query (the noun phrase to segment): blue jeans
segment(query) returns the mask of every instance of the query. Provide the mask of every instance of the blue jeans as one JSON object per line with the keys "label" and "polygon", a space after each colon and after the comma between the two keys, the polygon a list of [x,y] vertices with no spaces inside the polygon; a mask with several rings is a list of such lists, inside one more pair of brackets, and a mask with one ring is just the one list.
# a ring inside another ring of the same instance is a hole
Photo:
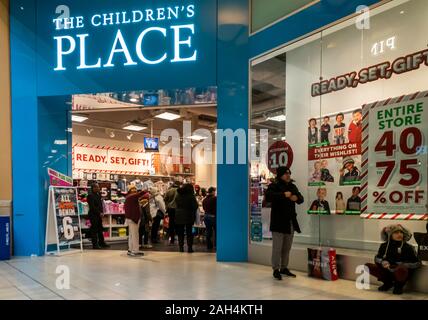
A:
{"label": "blue jeans", "polygon": [[204,218],[204,222],[206,226],[206,230],[207,246],[208,249],[212,249],[213,247],[212,236],[213,238],[213,233],[216,233],[216,216],[214,215],[210,215],[206,214]]}

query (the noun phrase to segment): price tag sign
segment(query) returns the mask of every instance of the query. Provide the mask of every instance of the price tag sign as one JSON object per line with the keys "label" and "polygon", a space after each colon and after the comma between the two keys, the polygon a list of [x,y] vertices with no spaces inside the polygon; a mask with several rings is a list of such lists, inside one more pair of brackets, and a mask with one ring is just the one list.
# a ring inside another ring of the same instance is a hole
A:
{"label": "price tag sign", "polygon": [[77,244],[81,242],[80,226],[79,219],[77,196],[76,189],[74,188],[55,187],[52,188],[54,203],[57,226],[58,239],[61,246],[71,244]]}
{"label": "price tag sign", "polygon": [[415,215],[425,215],[427,211],[427,153],[428,111],[428,95],[423,97],[419,94],[407,99],[393,99],[390,104],[379,103],[368,106],[366,112],[368,120],[368,134],[366,140],[368,144],[366,161],[368,169],[367,176],[368,187],[366,195],[367,199],[367,211],[379,214],[403,214],[407,215],[405,219],[410,219]]}
{"label": "price tag sign", "polygon": [[276,170],[280,167],[286,166],[291,168],[293,161],[293,151],[291,147],[287,142],[283,141],[277,141],[270,146],[268,150],[267,158],[268,169],[274,174],[276,174]]}

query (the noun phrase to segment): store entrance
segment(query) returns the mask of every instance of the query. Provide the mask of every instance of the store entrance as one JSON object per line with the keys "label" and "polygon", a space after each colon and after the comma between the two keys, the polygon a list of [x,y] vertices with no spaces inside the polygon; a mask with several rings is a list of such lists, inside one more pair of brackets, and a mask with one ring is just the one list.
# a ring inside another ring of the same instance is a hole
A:
{"label": "store entrance", "polygon": [[[136,227],[125,218],[125,201],[134,188],[141,193],[139,204],[141,215],[138,236],[141,251],[180,251],[179,234],[183,223],[189,224],[181,216],[184,212],[177,207],[176,194],[168,191],[188,185],[192,185],[197,203],[197,208],[191,230],[193,238],[193,252],[215,252],[215,231],[210,214],[207,219],[203,203],[209,190],[213,196],[217,184],[215,135],[217,124],[216,88],[203,89],[176,90],[171,93],[165,91],[147,92],[143,91],[73,96],[72,111],[72,147],[71,168],[74,184],[78,189],[82,233],[85,249],[99,248],[103,246],[102,237],[110,250],[129,250],[129,237],[136,235],[130,229]],[[93,226],[97,224],[93,217],[93,198],[91,194],[96,184],[100,189],[102,212],[100,216],[102,227]],[[188,251],[190,243],[185,239],[185,250]],[[209,208],[212,201],[205,201]]]}

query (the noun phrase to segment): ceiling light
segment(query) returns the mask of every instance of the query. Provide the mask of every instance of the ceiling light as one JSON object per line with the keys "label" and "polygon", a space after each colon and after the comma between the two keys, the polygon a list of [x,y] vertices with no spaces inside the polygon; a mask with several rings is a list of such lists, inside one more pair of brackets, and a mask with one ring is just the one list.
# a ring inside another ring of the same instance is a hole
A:
{"label": "ceiling light", "polygon": [[181,116],[177,114],[169,112],[165,112],[155,116],[157,118],[172,121],[180,118]]}
{"label": "ceiling light", "polygon": [[122,128],[126,130],[134,131],[138,132],[147,129],[147,126],[143,125],[144,124],[134,123],[128,123]]}
{"label": "ceiling light", "polygon": [[217,133],[218,131],[218,129],[215,129],[214,131],[213,129],[213,133]]}
{"label": "ceiling light", "polygon": [[52,154],[56,154],[58,151],[54,149],[52,150],[51,151]]}
{"label": "ceiling light", "polygon": [[56,145],[67,145],[67,140],[55,140],[54,143]]}
{"label": "ceiling light", "polygon": [[130,98],[130,100],[129,98],[130,102],[134,102],[134,103],[138,102],[138,99],[134,98]]}
{"label": "ceiling light", "polygon": [[269,117],[266,119],[268,120],[280,122],[282,122],[286,120],[286,116],[282,114],[283,115],[280,115]]}
{"label": "ceiling light", "polygon": [[51,159],[53,158],[53,156],[49,156],[46,158]]}
{"label": "ceiling light", "polygon": [[72,120],[73,122],[77,122],[81,123],[89,119],[87,116],[79,115],[72,115]]}
{"label": "ceiling light", "polygon": [[209,137],[198,135],[191,135],[193,136],[186,137],[189,139],[199,141],[207,139]]}

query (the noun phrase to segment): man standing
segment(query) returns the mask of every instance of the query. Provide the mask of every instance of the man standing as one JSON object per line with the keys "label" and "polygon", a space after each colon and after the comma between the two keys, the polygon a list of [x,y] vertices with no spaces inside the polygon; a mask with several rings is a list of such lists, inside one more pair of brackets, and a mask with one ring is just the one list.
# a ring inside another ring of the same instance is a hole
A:
{"label": "man standing", "polygon": [[93,248],[94,249],[108,248],[109,247],[105,242],[103,234],[103,226],[102,221],[103,209],[103,205],[101,196],[100,192],[100,188],[98,184],[94,183],[91,187],[91,193],[88,195],[87,200],[89,207],[89,218],[91,223],[91,227],[90,229],[91,233],[91,237]]}
{"label": "man standing", "polygon": [[208,250],[212,250],[214,246],[212,240],[213,234],[216,234],[216,205],[217,203],[216,190],[213,186],[208,189],[208,194],[205,198],[202,203],[205,214],[204,217],[204,222],[206,226],[207,248]]}
{"label": "man standing", "polygon": [[125,214],[126,222],[128,226],[129,230],[128,249],[128,256],[135,257],[145,255],[139,251],[139,225],[141,218],[140,206],[139,199],[146,193],[145,191],[137,192],[137,188],[133,185],[128,186],[128,194],[126,198],[124,206],[125,208]]}
{"label": "man standing", "polygon": [[180,186],[180,182],[176,181],[174,183],[165,194],[164,199],[166,205],[168,217],[169,217],[169,226],[168,231],[171,245],[174,245],[175,241],[175,224],[176,206],[176,202],[175,202],[177,194],[177,190]]}
{"label": "man standing", "polygon": [[273,242],[272,247],[272,261],[273,275],[277,280],[282,280],[281,274],[291,277],[297,277],[288,270],[289,256],[295,232],[301,233],[297,219],[297,215],[295,205],[304,203],[304,199],[291,177],[291,170],[287,167],[279,167],[277,170],[277,177],[275,181],[269,185],[265,195],[266,201],[271,203],[271,222],[270,229],[272,233]]}

